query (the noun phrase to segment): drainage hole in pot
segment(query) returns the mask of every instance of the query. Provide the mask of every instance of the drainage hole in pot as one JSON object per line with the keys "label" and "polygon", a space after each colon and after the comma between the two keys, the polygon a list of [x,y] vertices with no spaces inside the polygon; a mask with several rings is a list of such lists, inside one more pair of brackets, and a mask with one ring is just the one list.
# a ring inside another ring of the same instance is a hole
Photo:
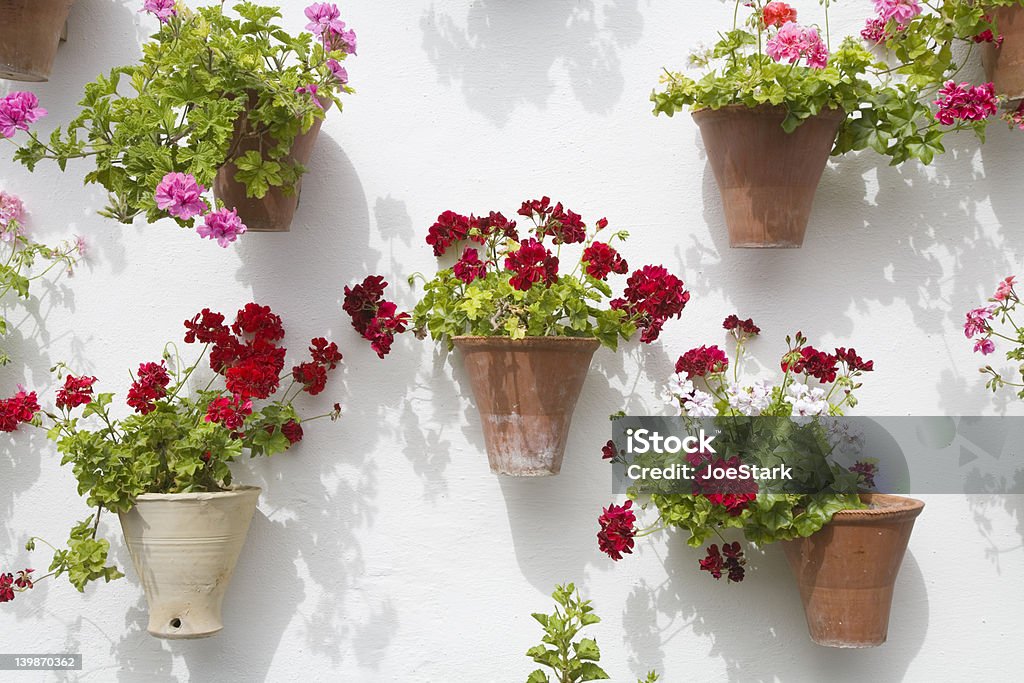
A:
{"label": "drainage hole in pot", "polygon": [[170,626],[175,629],[179,629],[180,628],[182,624],[180,619],[178,618],[173,618],[170,622]]}

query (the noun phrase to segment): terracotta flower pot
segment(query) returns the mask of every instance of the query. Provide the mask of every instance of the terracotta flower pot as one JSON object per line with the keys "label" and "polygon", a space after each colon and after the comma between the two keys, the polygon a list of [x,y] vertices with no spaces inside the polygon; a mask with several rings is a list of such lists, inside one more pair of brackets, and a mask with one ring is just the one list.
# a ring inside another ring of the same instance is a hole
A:
{"label": "terracotta flower pot", "polygon": [[223,599],[248,532],[260,491],[259,487],[235,487],[228,491],[211,493],[147,494],[140,496],[131,511],[119,515],[126,542],[149,605],[149,621],[147,629],[153,636],[170,639],[192,639],[212,636],[223,629],[221,614]]}
{"label": "terracotta flower pot", "polygon": [[831,522],[816,533],[806,538],[781,542],[800,591],[811,639],[817,644],[830,647],[857,648],[878,646],[886,641],[894,586],[916,518],[922,511],[925,503],[914,499],[882,494],[864,494],[861,499],[871,507],[860,510],[844,510],[835,514]]}
{"label": "terracotta flower pot", "polygon": [[490,468],[496,474],[516,476],[542,476],[559,474],[573,412],[599,342],[594,338],[531,337],[517,341],[501,337],[479,337],[463,336],[453,340],[463,359],[480,414]]}
{"label": "terracotta flower pot", "polygon": [[721,194],[730,243],[732,248],[796,248],[802,245],[816,190],[834,143],[840,125],[846,114],[840,110],[826,110],[806,121],[792,133],[786,133],[781,126],[787,111],[783,106],[764,106],[752,109],[739,104],[715,110],[707,109],[695,111],[693,117],[700,129],[709,160]]}
{"label": "terracotta flower pot", "polygon": [[1006,97],[1011,101],[1024,98],[1024,6],[1007,6],[989,9],[989,11],[996,24],[996,30],[1003,39],[1001,45],[997,47],[994,43],[982,43],[982,59],[987,79],[993,82],[996,93]]}
{"label": "terracotta flower pot", "polygon": [[69,12],[75,0],[0,0],[0,78],[22,81],[44,81],[48,80]]}
{"label": "terracotta flower pot", "polygon": [[[298,179],[292,193],[287,195],[280,187],[271,187],[263,198],[248,198],[244,184],[235,180],[237,169],[234,163],[228,163],[219,169],[214,181],[214,194],[229,208],[234,208],[249,231],[264,232],[289,232],[300,199],[302,176]],[[292,162],[306,167],[310,160],[323,119],[317,119],[307,132],[299,134],[295,139],[287,158]],[[252,150],[260,151],[261,143],[258,138],[248,137],[238,142],[237,153],[239,157]],[[248,125],[248,117],[242,116],[236,122],[236,135]],[[270,137],[263,139],[262,146],[267,147],[277,144]],[[330,100],[321,100],[326,110],[330,107]]]}

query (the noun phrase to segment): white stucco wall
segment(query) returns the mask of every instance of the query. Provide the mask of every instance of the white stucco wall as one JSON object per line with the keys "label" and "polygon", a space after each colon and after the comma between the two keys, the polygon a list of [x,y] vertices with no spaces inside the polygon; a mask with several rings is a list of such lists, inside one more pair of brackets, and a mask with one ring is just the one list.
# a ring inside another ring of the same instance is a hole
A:
{"label": "white stucco wall", "polygon": [[[877,363],[861,394],[860,415],[1021,413],[1021,404],[988,395],[961,327],[963,311],[988,296],[1001,276],[1020,271],[1022,134],[994,125],[984,149],[972,137],[949,138],[948,153],[932,167],[883,167],[872,153],[839,159],[824,174],[804,249],[792,251],[729,251],[718,196],[696,127],[688,116],[655,119],[647,99],[662,66],[683,66],[687,50],[731,18],[732,6],[710,0],[349,0],[342,15],[359,34],[359,56],[346,63],[358,93],[325,123],[291,234],[250,234],[226,251],[168,223],[122,226],[95,215],[105,197],[80,183],[83,164],[62,175],[51,164],[30,175],[0,146],[0,187],[25,199],[33,233],[53,240],[78,232],[92,245],[87,266],[31,304],[32,318],[9,344],[16,362],[0,371],[4,392],[21,381],[52,397],[48,366],[63,359],[124,395],[128,368],[157,357],[165,340],[181,335],[181,321],[206,306],[229,312],[254,299],[283,315],[296,354],[311,336],[325,333],[343,346],[345,374],[314,408],[342,400],[347,412],[340,424],[317,422],[294,452],[239,468],[237,479],[266,488],[226,604],[224,633],[203,642],[161,642],[145,634],[145,599],[115,527],[113,554],[129,578],[76,593],[66,582],[47,583],[0,609],[0,652],[84,652],[87,681],[518,681],[535,668],[522,654],[541,637],[530,611],[549,611],[552,586],[575,580],[605,620],[593,629],[612,680],[628,682],[654,667],[668,680],[1012,680],[1022,667],[1024,499],[928,495],[897,585],[888,644],[872,651],[832,651],[809,643],[797,592],[778,548],[769,548],[743,585],[718,584],[697,570],[698,553],[670,534],[639,541],[635,555],[613,564],[595,547],[596,516],[613,498],[599,446],[609,437],[607,415],[622,408],[640,414],[655,405],[654,389],[678,354],[697,343],[722,343],[721,319],[730,312],[754,317],[765,333],[751,350],[767,374],[774,368],[786,334],[798,329],[825,345],[852,345]],[[592,219],[602,215],[634,235],[625,250],[631,264],[660,261],[684,277],[694,297],[681,320],[670,322],[659,344],[598,353],[578,407],[562,475],[539,481],[498,480],[487,471],[480,426],[464,376],[433,346],[406,335],[383,362],[357,337],[340,309],[341,288],[371,271],[386,274],[403,305],[414,303],[403,276],[435,265],[422,237],[440,210],[513,212],[521,201],[546,193]],[[0,445],[0,565],[45,567],[49,557],[40,550],[29,561],[21,547],[29,532],[59,541],[85,510],[53,447],[38,434]],[[50,82],[34,88],[50,113],[41,130],[71,118],[83,83],[133,57],[154,23],[133,0],[80,0]],[[858,29],[870,2],[836,6],[833,36]],[[287,27],[301,29],[304,0],[284,0]],[[805,19],[818,3],[801,1]]]}

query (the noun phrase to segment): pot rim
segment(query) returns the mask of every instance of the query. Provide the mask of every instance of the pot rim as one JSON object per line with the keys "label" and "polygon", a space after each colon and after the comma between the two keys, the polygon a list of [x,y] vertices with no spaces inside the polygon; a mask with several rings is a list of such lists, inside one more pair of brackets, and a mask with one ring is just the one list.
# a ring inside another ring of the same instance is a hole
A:
{"label": "pot rim", "polygon": [[[759,104],[753,108],[741,103],[722,106],[718,108],[704,107],[691,111],[691,117],[697,120],[698,115],[705,117],[717,115],[730,115],[740,112],[750,112],[756,114],[770,114],[788,110],[784,104],[774,105],[767,103]],[[826,107],[810,118],[834,118],[841,119],[847,117],[847,112],[840,107]]]}
{"label": "pot rim", "polygon": [[231,485],[228,490],[213,492],[164,493],[147,493],[141,494],[135,498],[135,503],[151,501],[178,502],[185,502],[203,500],[219,499],[231,497],[240,497],[252,495],[258,497],[262,491],[261,487],[248,485]]}
{"label": "pot rim", "polygon": [[831,523],[863,523],[880,522],[896,520],[912,520],[921,514],[925,505],[923,501],[916,499],[902,496],[887,494],[867,493],[859,495],[863,503],[880,505],[879,507],[863,509],[852,509],[840,510],[834,514]]}
{"label": "pot rim", "polygon": [[595,337],[538,336],[529,336],[519,339],[514,339],[502,336],[464,335],[458,335],[451,338],[454,344],[458,345],[483,346],[528,346],[559,345],[591,346],[596,350],[600,345],[600,341]]}

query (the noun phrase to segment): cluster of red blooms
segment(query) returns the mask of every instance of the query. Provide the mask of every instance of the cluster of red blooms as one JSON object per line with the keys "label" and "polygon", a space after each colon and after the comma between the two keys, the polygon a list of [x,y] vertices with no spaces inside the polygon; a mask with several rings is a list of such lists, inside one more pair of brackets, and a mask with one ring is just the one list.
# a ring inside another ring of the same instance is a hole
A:
{"label": "cluster of red blooms", "polygon": [[625,274],[628,270],[628,264],[615,249],[605,243],[595,241],[583,251],[582,262],[586,264],[586,271],[588,275],[602,281],[606,279],[610,273]]}
{"label": "cluster of red blooms", "polygon": [[506,238],[518,241],[515,221],[510,221],[499,212],[490,212],[487,217],[466,216],[450,211],[445,211],[429,229],[426,239],[427,244],[431,246],[436,257],[442,257],[451,246],[468,239],[483,245],[492,234],[498,234]]}
{"label": "cluster of red blooms", "polygon": [[675,373],[680,374],[685,372],[690,380],[696,377],[706,377],[707,375],[724,372],[729,366],[728,356],[717,345],[703,346],[691,349],[678,358],[675,365]]}
{"label": "cluster of red blooms", "polygon": [[518,250],[510,253],[505,260],[505,267],[514,273],[509,280],[512,287],[521,291],[528,291],[535,282],[543,282],[547,287],[558,280],[558,259],[540,242],[531,238],[522,241]]}
{"label": "cluster of red blooms", "polygon": [[17,576],[10,573],[0,573],[0,603],[9,602],[15,598],[15,592],[22,592],[32,588],[34,584],[30,576],[35,570],[26,568],[17,572]]}
{"label": "cluster of red blooms", "polygon": [[464,283],[468,284],[479,278],[483,278],[486,274],[486,263],[480,260],[478,250],[470,247],[466,247],[461,257],[455,264],[453,268],[454,275]]}
{"label": "cluster of red blooms", "polygon": [[[991,28],[988,28],[972,38],[975,43],[983,43],[985,42],[994,43],[997,48],[1001,46],[1004,40],[1004,36],[1002,34],[995,36]],[[992,19],[990,15],[984,15],[983,19],[990,23]]]}
{"label": "cluster of red blooms", "polygon": [[657,339],[664,324],[670,317],[679,317],[691,297],[682,280],[671,274],[662,266],[647,265],[633,273],[628,279],[623,298],[614,299],[609,303],[612,309],[625,311],[629,316],[637,319],[637,326],[642,330],[641,342],[650,343]]}
{"label": "cluster of red blooms", "polygon": [[875,489],[875,482],[874,478],[878,471],[878,467],[876,464],[864,461],[857,461],[855,464],[849,467],[849,471],[860,476],[860,480],[865,489]]}
{"label": "cluster of red blooms", "polygon": [[[223,314],[206,309],[184,323],[186,329],[185,342],[210,344],[210,368],[225,376],[226,386],[231,395],[215,398],[207,408],[206,421],[220,424],[240,437],[245,418],[252,413],[252,399],[267,399],[278,390],[285,361],[286,349],[276,344],[286,335],[281,319],[268,307],[250,303],[238,311],[234,323],[228,327]],[[342,358],[336,344],[323,338],[314,338],[309,348],[311,360],[294,366],[291,373],[294,380],[303,385],[303,390],[312,395],[322,392],[326,384],[328,371],[335,369]],[[160,385],[162,366],[148,364],[147,380],[149,388]],[[301,438],[301,429],[281,427],[292,444]],[[138,383],[143,381],[141,366]]]}
{"label": "cluster of red blooms", "polygon": [[[170,382],[170,377],[163,363],[148,362],[140,364],[136,378],[128,391],[126,403],[138,413],[145,415],[156,409],[155,402],[166,395],[166,389]],[[80,381],[89,378],[79,378]],[[88,387],[91,392],[91,382]]]}
{"label": "cluster of red blooms", "polygon": [[395,335],[405,332],[410,315],[405,312],[397,312],[397,305],[382,298],[388,284],[380,275],[366,276],[362,283],[351,288],[345,286],[344,295],[343,310],[350,315],[354,329],[365,339],[371,342],[371,348],[383,359],[390,351]]}
{"label": "cluster of red blooms", "polygon": [[7,432],[14,432],[21,424],[30,422],[40,409],[35,392],[26,392],[23,388],[19,390],[12,398],[0,400],[0,431]]}
{"label": "cluster of red blooms", "polygon": [[56,407],[63,409],[72,409],[79,406],[88,404],[92,399],[92,387],[98,378],[89,376],[75,377],[69,374],[65,379],[64,387],[58,391],[56,401]]}
{"label": "cluster of red blooms", "polygon": [[[791,371],[795,373],[808,375],[823,383],[834,382],[837,376],[838,363],[843,363],[850,374],[857,374],[861,372],[869,372],[873,370],[873,361],[864,361],[853,348],[848,349],[841,347],[836,349],[833,355],[810,346],[803,346],[786,355],[781,363],[781,367],[784,372]],[[799,332],[798,338],[802,336]]]}
{"label": "cluster of red blooms", "polygon": [[797,22],[797,10],[784,2],[776,1],[772,1],[765,5],[762,12],[762,24],[765,29],[770,26],[781,27],[788,22]]}
{"label": "cluster of red blooms", "polygon": [[633,501],[627,500],[624,505],[620,506],[612,504],[605,508],[598,520],[601,528],[597,535],[600,550],[616,561],[622,559],[623,553],[631,554],[634,546],[634,537],[636,533],[635,524],[636,518],[634,512],[630,509]]}
{"label": "cluster of red blooms", "polygon": [[968,82],[957,84],[953,81],[949,81],[938,91],[939,98],[933,102],[938,108],[935,114],[935,118],[944,125],[953,125],[960,121],[979,121],[998,113],[999,103],[994,91],[994,86],[992,82],[972,87]]}
{"label": "cluster of red blooms", "polygon": [[744,320],[739,319],[736,314],[731,314],[723,321],[723,328],[738,334],[741,333],[750,336],[755,336],[760,334],[760,329],[750,317]]}
{"label": "cluster of red blooms", "polygon": [[613,459],[618,455],[614,441],[608,440],[606,444],[602,448],[602,459],[609,460]]}
{"label": "cluster of red blooms", "polygon": [[[546,236],[551,235],[555,244],[585,243],[587,234],[586,227],[580,215],[563,207],[560,202],[552,206],[550,198],[545,196],[541,200],[524,201],[517,214],[531,219],[535,222],[537,235],[542,239]],[[597,230],[603,229],[609,224],[605,217],[595,223]]]}
{"label": "cluster of red blooms", "polygon": [[744,579],[745,571],[743,565],[747,563],[739,542],[732,543],[724,543],[720,552],[717,544],[712,544],[708,549],[706,558],[699,560],[700,569],[708,572],[716,579],[721,579],[724,571],[729,582],[739,582]]}
{"label": "cluster of red blooms", "polygon": [[[729,515],[735,517],[740,515],[756,499],[759,486],[751,477],[730,479],[706,477],[707,469],[703,468],[700,476],[694,478],[692,482],[693,494],[705,496],[713,505],[724,507]],[[710,464],[712,469],[720,468],[736,477],[741,461],[737,455],[727,460],[719,458],[713,462],[710,458],[706,459],[699,454],[695,454],[687,459],[695,466]]]}

